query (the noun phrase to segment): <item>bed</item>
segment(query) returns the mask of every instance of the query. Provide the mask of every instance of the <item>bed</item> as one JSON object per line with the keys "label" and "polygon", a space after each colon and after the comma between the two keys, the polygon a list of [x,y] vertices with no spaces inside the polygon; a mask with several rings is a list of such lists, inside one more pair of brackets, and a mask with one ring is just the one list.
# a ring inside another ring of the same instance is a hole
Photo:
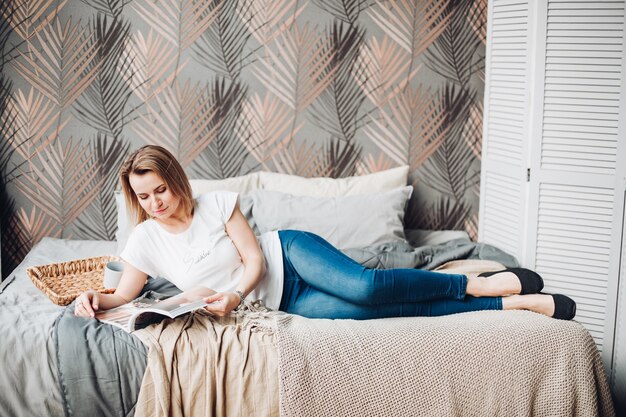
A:
{"label": "bed", "polygon": [[[577,321],[560,321],[530,312],[474,312],[434,318],[387,319],[364,321],[340,320],[313,320],[265,309],[262,305],[249,303],[242,313],[217,320],[200,311],[175,320],[166,320],[130,334],[94,320],[73,317],[71,309],[55,305],[28,280],[27,267],[118,253],[125,226],[119,223],[118,242],[43,238],[0,286],[0,353],[5,369],[0,375],[0,414],[8,416],[149,416],[218,415],[222,416],[401,415],[613,416],[615,412],[599,352],[588,332]],[[402,215],[411,191],[405,187],[406,175],[394,181],[382,177],[383,188],[363,198],[358,183],[312,184],[310,194],[324,190],[325,195],[296,195],[306,191],[308,183],[297,183],[293,193],[281,193],[268,187],[258,192],[259,178],[230,179],[230,183],[192,183],[195,193],[210,192],[212,187],[242,192],[241,207],[258,233],[267,228],[306,227],[330,239],[345,252],[365,265],[389,268],[403,266],[460,271],[493,269],[501,265],[515,266],[517,260],[491,246],[471,242],[463,232],[403,230]],[[339,230],[328,222],[328,207],[351,218],[341,223],[367,225],[365,233],[357,235],[353,229]],[[172,294],[177,290],[158,279],[151,279],[145,293]],[[271,183],[285,191],[289,178],[272,176]],[[307,210],[316,212],[304,217],[315,220],[310,224],[293,223]],[[369,208],[367,224],[360,215],[363,205]],[[367,189],[376,189],[377,181],[368,178]],[[278,207],[286,207],[299,215],[291,217]],[[329,192],[336,192],[342,195],[328,198]],[[369,223],[374,218],[383,226]]]}

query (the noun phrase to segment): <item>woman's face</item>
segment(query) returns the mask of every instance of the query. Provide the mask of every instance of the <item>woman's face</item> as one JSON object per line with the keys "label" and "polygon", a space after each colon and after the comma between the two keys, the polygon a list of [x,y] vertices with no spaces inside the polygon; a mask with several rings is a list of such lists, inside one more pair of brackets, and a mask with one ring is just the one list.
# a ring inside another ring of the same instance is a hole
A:
{"label": "woman's face", "polygon": [[165,182],[160,176],[150,171],[141,175],[131,173],[129,176],[129,182],[138,199],[141,206],[149,216],[161,221],[169,218],[176,213],[180,206],[181,198],[173,194]]}

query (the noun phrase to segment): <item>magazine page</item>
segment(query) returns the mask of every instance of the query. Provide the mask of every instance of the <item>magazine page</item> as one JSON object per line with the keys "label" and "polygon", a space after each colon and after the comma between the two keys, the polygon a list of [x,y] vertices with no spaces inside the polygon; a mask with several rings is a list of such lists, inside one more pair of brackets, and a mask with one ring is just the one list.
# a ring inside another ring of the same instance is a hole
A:
{"label": "magazine page", "polygon": [[101,321],[117,326],[127,331],[131,331],[140,325],[143,326],[161,321],[163,316],[174,318],[178,316],[205,306],[207,303],[202,300],[216,292],[205,287],[197,287],[172,297],[162,300],[155,300],[143,297],[118,307],[100,312],[96,312],[96,318]]}
{"label": "magazine page", "polygon": [[95,318],[101,321],[121,328],[127,331],[130,331],[129,323],[132,317],[136,314],[139,309],[134,306],[132,302],[131,302],[109,310],[100,311],[96,312]]}
{"label": "magazine page", "polygon": [[204,306],[206,303],[202,300],[216,292],[205,287],[197,287],[161,301],[147,300],[148,302],[135,303],[135,307],[142,309],[145,311],[151,311],[163,314],[173,318],[177,316]]}

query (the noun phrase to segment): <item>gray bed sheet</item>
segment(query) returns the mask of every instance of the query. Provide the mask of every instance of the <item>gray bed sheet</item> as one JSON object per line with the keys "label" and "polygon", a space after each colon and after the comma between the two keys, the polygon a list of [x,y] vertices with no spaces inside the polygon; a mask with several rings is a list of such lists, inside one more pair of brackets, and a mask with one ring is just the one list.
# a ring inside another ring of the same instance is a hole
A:
{"label": "gray bed sheet", "polygon": [[89,257],[115,254],[116,242],[102,241],[83,241],[62,239],[44,238],[29,253],[21,263],[0,285],[0,358],[3,370],[0,374],[0,416],[14,417],[43,416],[55,417],[64,415],[62,399],[57,376],[57,363],[52,332],[54,321],[65,308],[54,304],[38,289],[31,282],[25,273],[28,267]]}

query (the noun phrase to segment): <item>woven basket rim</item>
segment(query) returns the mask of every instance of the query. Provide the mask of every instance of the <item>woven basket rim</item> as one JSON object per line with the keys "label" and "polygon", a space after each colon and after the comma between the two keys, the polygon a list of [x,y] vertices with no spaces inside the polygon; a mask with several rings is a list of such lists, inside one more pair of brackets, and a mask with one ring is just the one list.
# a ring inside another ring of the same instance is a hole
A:
{"label": "woven basket rim", "polygon": [[[93,289],[101,293],[112,293],[115,289],[104,289],[100,272],[104,270],[104,265],[110,261],[120,260],[119,256],[111,255],[103,255],[103,256],[83,258],[68,261],[34,266],[27,268],[27,274],[35,286],[39,289],[54,303],[62,306],[70,304],[80,293],[89,289]],[[73,284],[73,288],[71,285],[64,286],[69,283]]]}

